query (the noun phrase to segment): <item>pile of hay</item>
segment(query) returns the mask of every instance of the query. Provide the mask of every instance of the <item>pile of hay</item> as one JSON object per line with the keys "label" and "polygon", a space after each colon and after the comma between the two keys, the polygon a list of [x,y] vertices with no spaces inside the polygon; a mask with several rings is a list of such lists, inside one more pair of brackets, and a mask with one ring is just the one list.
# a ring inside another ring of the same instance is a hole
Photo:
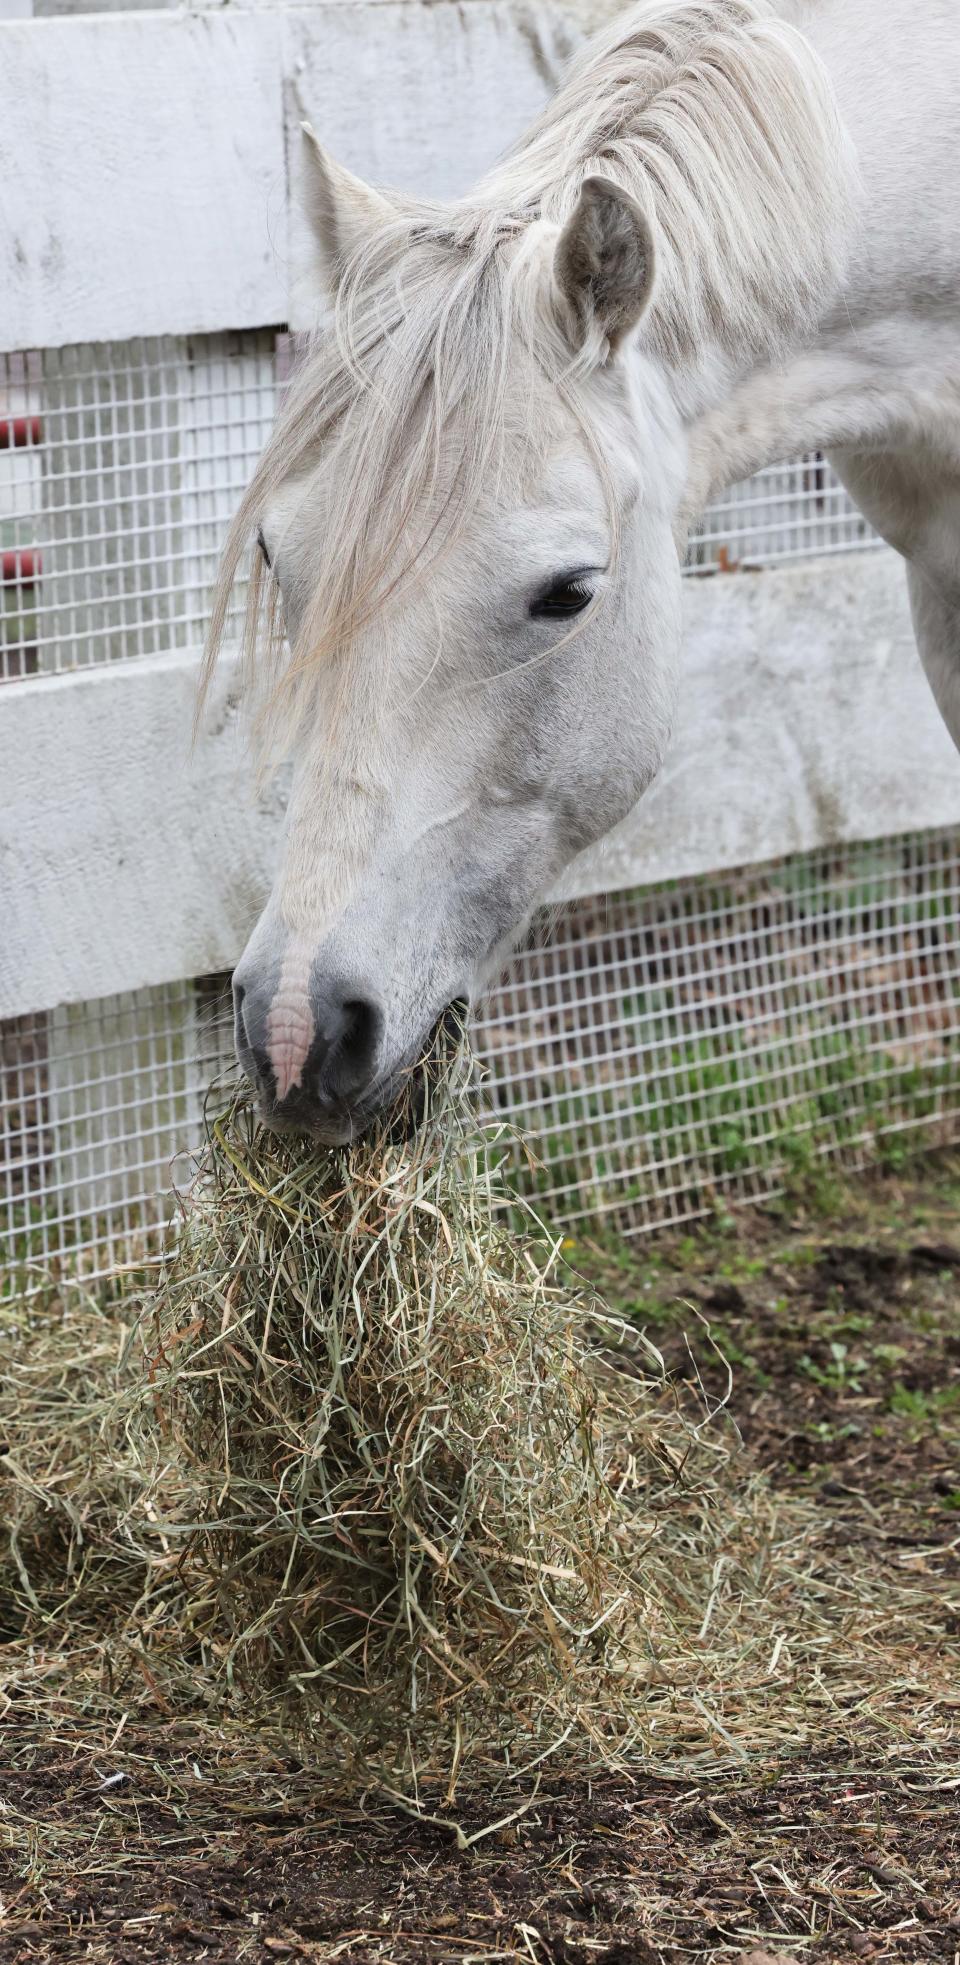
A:
{"label": "pile of hay", "polygon": [[129,1715],[185,1724],[197,1739],[234,1739],[245,1756],[291,1751],[339,1785],[377,1786],[419,1808],[452,1808],[469,1783],[529,1785],[543,1767],[654,1764],[686,1775],[793,1750],[849,1713],[894,1732],[920,1699],[940,1698],[941,1664],[915,1650],[919,1581],[848,1575],[841,1552],[825,1555],[817,1510],[778,1498],[730,1454],[731,1434],[700,1409],[681,1413],[649,1346],[552,1281],[554,1254],[532,1216],[521,1236],[509,1231],[461,1059],[430,1092],[421,1128],[406,1142],[386,1129],[343,1152],[313,1152],[264,1132],[242,1101],[216,1120],[170,1261],[152,1291],[108,1298],[79,1287],[7,1306],[0,1344],[0,1700],[33,1738],[115,1737]]}
{"label": "pile of hay", "polygon": [[472,1760],[520,1774],[559,1748],[609,1761],[648,1740],[658,1700],[669,1697],[703,1610],[706,1548],[694,1550],[709,1492],[702,1467],[678,1480],[694,1436],[666,1395],[651,1351],[649,1376],[638,1369],[638,1342],[618,1357],[621,1332],[594,1307],[588,1349],[585,1306],[556,1289],[540,1225],[518,1238],[498,1214],[489,1136],[479,1132],[462,1058],[428,1092],[428,1108],[412,1140],[386,1130],[343,1152],[313,1152],[264,1132],[242,1100],[215,1122],[170,1264],[130,1324],[129,1309],[73,1293],[58,1316],[22,1304],[7,1332],[0,1504],[10,1537],[0,1569],[0,1619],[45,1670],[96,1704],[144,1681],[167,1706],[216,1711],[232,1699],[248,1723],[280,1728],[313,1756],[325,1753],[408,1794],[439,1784],[447,1798]]}

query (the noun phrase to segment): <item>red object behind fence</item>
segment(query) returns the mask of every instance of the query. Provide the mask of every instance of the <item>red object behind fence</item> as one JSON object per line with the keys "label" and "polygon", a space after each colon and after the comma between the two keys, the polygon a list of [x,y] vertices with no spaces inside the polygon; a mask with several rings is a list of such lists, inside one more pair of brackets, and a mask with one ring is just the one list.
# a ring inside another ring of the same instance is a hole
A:
{"label": "red object behind fence", "polygon": [[41,417],[35,415],[9,418],[0,418],[0,450],[15,448],[24,448],[40,444],[42,435]]}
{"label": "red object behind fence", "polygon": [[42,558],[40,550],[36,548],[23,547],[3,550],[0,554],[0,583],[7,585],[31,585],[39,578],[42,570]]}

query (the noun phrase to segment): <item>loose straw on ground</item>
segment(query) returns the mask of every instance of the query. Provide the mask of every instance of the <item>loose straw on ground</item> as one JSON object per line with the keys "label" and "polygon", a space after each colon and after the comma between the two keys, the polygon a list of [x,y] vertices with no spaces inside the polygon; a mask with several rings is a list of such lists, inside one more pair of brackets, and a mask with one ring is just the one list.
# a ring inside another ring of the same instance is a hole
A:
{"label": "loose straw on ground", "polygon": [[[810,1574],[808,1518],[783,1524],[764,1484],[724,1470],[730,1435],[676,1406],[651,1348],[552,1282],[553,1253],[533,1219],[518,1236],[498,1208],[489,1137],[479,1130],[462,1060],[429,1087],[419,1129],[407,1140],[386,1128],[343,1152],[314,1151],[264,1132],[242,1101],[216,1120],[168,1269],[137,1309],[73,1291],[58,1314],[14,1306],[8,1326],[2,1507],[9,1533],[0,1566],[7,1695],[22,1714],[127,1712],[138,1700],[216,1731],[229,1719],[362,1787],[371,1783],[417,1807],[451,1809],[465,1783],[535,1782],[545,1765],[730,1764],[757,1744],[796,1745],[836,1699],[827,1652],[832,1587]],[[873,1655],[868,1644],[847,1665],[847,1695],[867,1697]]]}

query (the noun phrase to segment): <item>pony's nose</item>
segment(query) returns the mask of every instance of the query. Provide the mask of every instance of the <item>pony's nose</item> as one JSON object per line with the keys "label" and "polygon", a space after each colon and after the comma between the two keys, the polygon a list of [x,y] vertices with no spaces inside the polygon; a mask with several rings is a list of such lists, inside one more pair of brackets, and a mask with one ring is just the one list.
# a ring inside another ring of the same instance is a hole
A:
{"label": "pony's nose", "polygon": [[236,1049],[241,1066],[259,1094],[264,1117],[316,1132],[342,1132],[352,1110],[362,1104],[373,1083],[384,1018],[378,1002],[355,986],[336,978],[312,978],[304,1001],[290,1000],[240,968],[234,973],[233,986]]}

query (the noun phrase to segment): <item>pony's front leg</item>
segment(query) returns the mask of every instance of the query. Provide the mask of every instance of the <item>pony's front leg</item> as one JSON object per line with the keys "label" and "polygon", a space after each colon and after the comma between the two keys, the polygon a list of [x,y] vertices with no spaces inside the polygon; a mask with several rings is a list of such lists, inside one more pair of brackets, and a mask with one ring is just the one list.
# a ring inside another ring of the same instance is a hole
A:
{"label": "pony's front leg", "polygon": [[919,652],[940,711],[955,742],[960,749],[960,474],[950,469],[923,443],[896,452],[868,453],[840,450],[831,454],[831,461],[854,501],[883,538],[905,557],[912,618]]}
{"label": "pony's front leg", "polygon": [[960,593],[952,595],[940,591],[926,572],[915,564],[908,564],[907,574],[912,616],[919,652],[939,708],[956,745],[960,750]]}

